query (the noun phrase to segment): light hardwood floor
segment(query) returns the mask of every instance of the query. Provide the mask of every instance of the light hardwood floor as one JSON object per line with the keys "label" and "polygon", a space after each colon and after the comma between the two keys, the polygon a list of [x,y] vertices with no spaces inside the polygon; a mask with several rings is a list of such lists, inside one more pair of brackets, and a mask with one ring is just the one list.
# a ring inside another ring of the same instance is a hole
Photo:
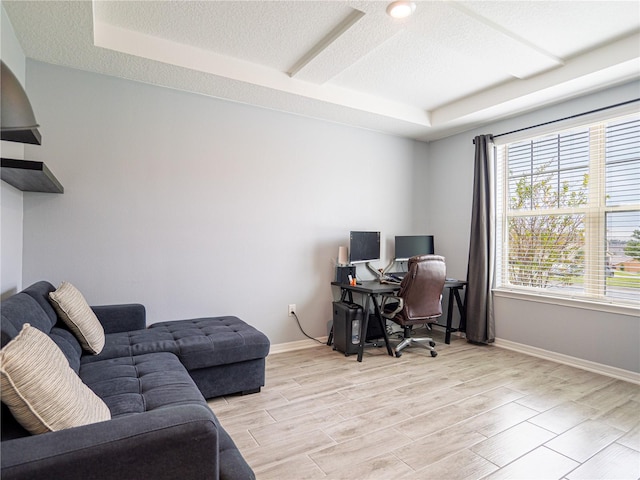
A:
{"label": "light hardwood floor", "polygon": [[427,350],[413,347],[400,358],[389,357],[383,348],[366,349],[362,364],[324,345],[267,357],[266,385],[259,394],[218,398],[208,402],[260,480],[345,479],[566,479],[638,479],[640,475],[640,386],[634,384],[492,346],[475,346],[456,336],[445,346],[441,330],[431,332],[440,355],[432,359]]}

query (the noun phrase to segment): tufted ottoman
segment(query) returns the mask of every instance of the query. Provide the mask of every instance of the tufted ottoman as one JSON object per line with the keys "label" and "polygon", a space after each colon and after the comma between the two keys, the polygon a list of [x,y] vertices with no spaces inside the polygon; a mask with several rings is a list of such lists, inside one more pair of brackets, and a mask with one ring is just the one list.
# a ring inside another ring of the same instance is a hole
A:
{"label": "tufted ottoman", "polygon": [[178,356],[205,397],[209,398],[234,393],[257,393],[265,382],[265,359],[269,352],[270,342],[263,333],[234,316],[221,316],[155,323],[149,326],[145,333],[153,336],[154,341],[170,344],[176,349],[172,352]]}
{"label": "tufted ottoman", "polygon": [[265,358],[269,352],[270,342],[263,333],[234,316],[222,316],[154,323],[145,329],[106,334],[105,339],[105,346],[100,354],[87,357],[83,362],[88,363],[114,358],[142,355],[150,353],[165,352],[176,354],[206,399],[236,393],[246,394],[259,392],[265,381]]}

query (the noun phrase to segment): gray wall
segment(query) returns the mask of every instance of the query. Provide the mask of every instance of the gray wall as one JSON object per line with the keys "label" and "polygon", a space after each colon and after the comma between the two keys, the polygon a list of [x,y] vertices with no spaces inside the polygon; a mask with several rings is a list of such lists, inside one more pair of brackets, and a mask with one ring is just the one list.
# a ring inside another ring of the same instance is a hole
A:
{"label": "gray wall", "polygon": [[[447,257],[448,269],[460,277],[466,275],[472,190],[474,148],[472,142],[475,135],[488,133],[497,134],[561,118],[640,97],[640,83],[634,82],[612,88],[600,93],[586,96],[464,133],[430,143],[428,153],[428,182],[430,193],[426,216],[431,230],[435,233],[440,252]],[[502,339],[630,371],[640,372],[640,321],[636,313],[618,314],[503,297],[495,297],[496,337]]]}
{"label": "gray wall", "polygon": [[314,336],[325,336],[335,293],[330,285],[339,246],[347,244],[350,230],[381,230],[384,239],[383,258],[392,254],[391,242],[395,234],[412,233],[412,174],[417,157],[424,154],[424,145],[405,139],[149,85],[28,61],[29,93],[41,125],[42,147],[26,147],[27,157],[45,162],[65,187],[64,195],[30,194],[24,198],[24,286],[40,279],[74,282],[91,303],[144,302],[150,322],[199,316],[236,314],[266,333],[274,344],[303,339],[293,318],[287,316],[287,305],[294,302],[306,332]]}

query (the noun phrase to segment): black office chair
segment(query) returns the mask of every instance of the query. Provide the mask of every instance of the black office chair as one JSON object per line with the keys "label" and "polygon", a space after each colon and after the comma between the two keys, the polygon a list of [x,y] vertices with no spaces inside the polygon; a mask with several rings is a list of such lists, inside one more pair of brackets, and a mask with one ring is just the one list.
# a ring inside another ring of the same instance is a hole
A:
{"label": "black office chair", "polygon": [[444,257],[436,255],[423,255],[410,258],[408,264],[408,272],[402,281],[400,290],[394,296],[384,295],[381,308],[383,317],[388,318],[403,327],[404,333],[403,340],[395,347],[395,356],[400,358],[403,349],[411,345],[420,345],[430,350],[432,358],[438,355],[434,349],[435,343],[432,338],[412,338],[412,330],[414,325],[435,323],[442,314],[441,300],[446,276],[446,267]]}

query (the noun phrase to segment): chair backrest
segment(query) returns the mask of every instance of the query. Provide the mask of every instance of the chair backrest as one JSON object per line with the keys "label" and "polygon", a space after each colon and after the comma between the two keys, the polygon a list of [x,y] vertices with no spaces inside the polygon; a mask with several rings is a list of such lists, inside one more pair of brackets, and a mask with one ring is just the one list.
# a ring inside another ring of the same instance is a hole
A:
{"label": "chair backrest", "polygon": [[410,258],[408,265],[408,272],[401,283],[401,287],[397,295],[404,299],[404,306],[400,314],[407,322],[426,320],[440,316],[442,312],[441,299],[446,277],[446,266],[444,257],[437,255],[423,255]]}

